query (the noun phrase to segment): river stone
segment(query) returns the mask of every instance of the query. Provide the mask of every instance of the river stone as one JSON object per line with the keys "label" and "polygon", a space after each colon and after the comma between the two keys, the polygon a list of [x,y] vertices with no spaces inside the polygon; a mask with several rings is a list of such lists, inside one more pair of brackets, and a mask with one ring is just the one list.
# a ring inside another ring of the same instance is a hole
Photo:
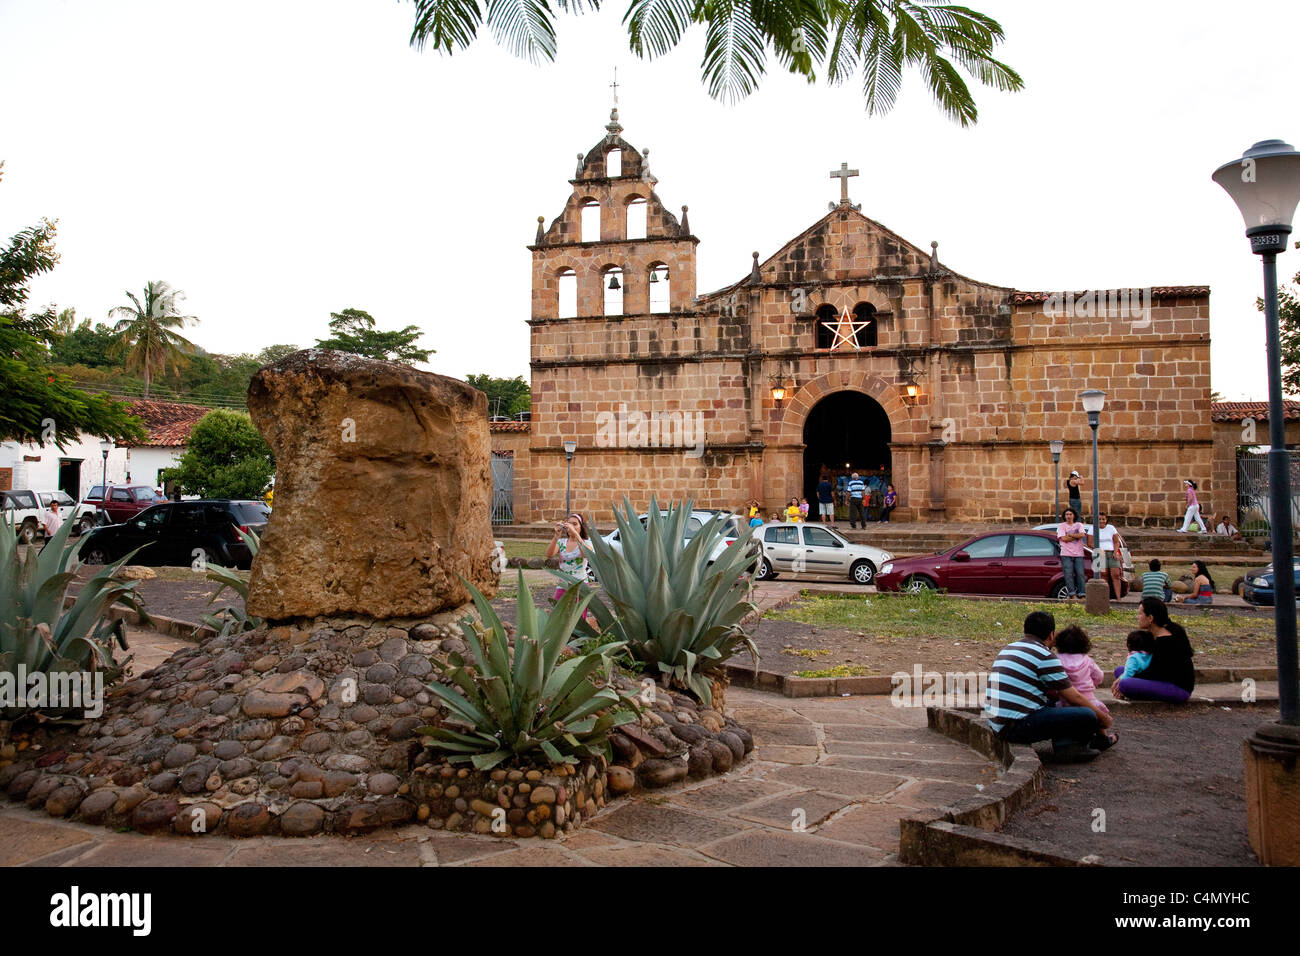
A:
{"label": "river stone", "polygon": [[724,773],[731,769],[735,759],[732,749],[725,743],[716,739],[712,739],[705,742],[713,756],[713,768],[716,773]]}
{"label": "river stone", "polygon": [[686,778],[688,771],[688,765],[686,761],[679,759],[668,759],[652,758],[644,761],[637,769],[637,778],[644,787],[663,787]]}
{"label": "river stone", "polygon": [[744,753],[747,754],[753,750],[754,746],[752,735],[748,730],[738,725],[734,725],[727,728],[728,731],[733,734],[741,740],[743,745]]}
{"label": "river stone", "polygon": [[399,778],[389,773],[372,774],[367,781],[367,788],[371,793],[383,796],[388,796],[396,793],[400,783]]}
{"label": "river stone", "polygon": [[246,692],[242,705],[242,710],[248,717],[284,717],[298,712],[309,705],[310,699],[307,695],[298,693],[270,693],[254,688]]}
{"label": "river stone", "polygon": [[64,817],[75,811],[88,791],[84,785],[65,784],[54,790],[45,801],[44,809],[47,814],[57,817]]}
{"label": "river stone", "polygon": [[179,778],[176,773],[168,772],[163,772],[150,777],[147,783],[148,788],[156,793],[163,794],[171,793],[176,788]]}
{"label": "river stone", "polygon": [[628,793],[636,787],[636,776],[633,771],[625,767],[615,765],[610,767],[607,772],[609,789],[612,793],[619,794]]}
{"label": "river stone", "polygon": [[156,832],[170,827],[180,808],[179,800],[174,797],[156,797],[142,802],[135,807],[132,816],[132,827],[142,833]]}
{"label": "river stone", "polygon": [[223,740],[216,743],[213,749],[213,755],[222,760],[232,760],[240,756],[244,753],[244,745],[238,741],[228,740]]}
{"label": "river stone", "polygon": [[[250,581],[247,613],[269,619],[357,614],[377,619],[430,615],[465,604],[470,598],[461,577],[490,597],[497,591],[499,575],[494,569],[490,505],[492,490],[486,396],[466,383],[398,363],[377,361],[338,351],[315,349],[296,352],[254,374],[248,393],[249,412],[275,453],[277,464],[276,521],[267,527]],[[320,542],[319,547],[302,547],[304,541]]]}
{"label": "river stone", "polygon": [[314,804],[303,802],[295,802],[280,816],[280,824],[281,832],[287,836],[309,836],[319,832],[325,821],[325,811],[320,807]]}
{"label": "river stone", "polygon": [[197,751],[194,745],[187,744],[177,744],[168,750],[163,758],[163,765],[168,768],[180,768],[195,758]]}
{"label": "river stone", "polygon": [[219,825],[222,817],[222,809],[209,801],[185,805],[174,818],[173,827],[174,831],[179,834],[193,836],[201,835],[215,831]]}
{"label": "river stone", "polygon": [[694,723],[680,724],[671,726],[671,733],[678,738],[688,744],[696,744],[708,739],[710,735],[705,729]]}
{"label": "river stone", "polygon": [[725,744],[731,749],[734,760],[733,762],[738,762],[743,759],[746,749],[742,740],[738,735],[728,730],[717,734],[715,739]]}
{"label": "river stone", "polygon": [[260,836],[269,832],[274,821],[266,806],[256,802],[246,802],[238,805],[230,811],[226,818],[226,831],[230,836],[242,838]]}
{"label": "river stone", "polygon": [[713,753],[707,742],[707,740],[691,746],[688,755],[688,767],[689,775],[693,777],[705,777],[711,774],[713,769]]}
{"label": "river stone", "polygon": [[117,792],[110,788],[103,788],[93,792],[80,804],[79,813],[81,819],[90,824],[99,824],[105,819],[116,803],[118,798]]}
{"label": "river stone", "polygon": [[42,807],[51,794],[62,785],[58,777],[51,775],[44,775],[38,779],[28,792],[26,798],[26,805],[31,809],[36,809]]}

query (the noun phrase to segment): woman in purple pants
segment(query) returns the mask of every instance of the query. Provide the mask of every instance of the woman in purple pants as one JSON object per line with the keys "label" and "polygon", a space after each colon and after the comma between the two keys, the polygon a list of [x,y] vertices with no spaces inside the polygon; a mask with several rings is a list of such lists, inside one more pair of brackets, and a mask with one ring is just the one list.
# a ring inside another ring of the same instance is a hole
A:
{"label": "woman in purple pants", "polygon": [[1160,598],[1146,597],[1141,600],[1137,618],[1138,627],[1151,633],[1156,640],[1150,665],[1137,677],[1119,679],[1123,673],[1123,666],[1115,670],[1116,681],[1111,688],[1112,694],[1118,699],[1148,700],[1175,703],[1187,702],[1194,687],[1193,651],[1185,630],[1178,624],[1169,619],[1167,607]]}

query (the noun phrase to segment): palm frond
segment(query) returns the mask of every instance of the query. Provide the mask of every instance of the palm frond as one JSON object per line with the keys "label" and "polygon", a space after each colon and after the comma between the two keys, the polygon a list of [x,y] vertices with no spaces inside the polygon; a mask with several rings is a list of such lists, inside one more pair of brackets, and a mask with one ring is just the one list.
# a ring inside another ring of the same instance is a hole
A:
{"label": "palm frond", "polygon": [[704,5],[703,15],[707,22],[704,57],[701,66],[710,97],[734,103],[754,92],[765,70],[766,52],[766,38],[752,17],[750,5],[742,0],[711,0]]}

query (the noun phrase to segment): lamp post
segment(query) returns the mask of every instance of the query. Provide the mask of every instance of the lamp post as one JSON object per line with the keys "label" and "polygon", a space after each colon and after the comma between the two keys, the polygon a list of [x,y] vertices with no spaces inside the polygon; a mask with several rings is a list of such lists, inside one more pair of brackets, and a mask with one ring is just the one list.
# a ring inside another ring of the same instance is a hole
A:
{"label": "lamp post", "polygon": [[1054,515],[1059,519],[1061,515],[1061,511],[1059,507],[1059,462],[1065,443],[1061,440],[1053,440],[1049,442],[1049,448],[1051,453],[1054,466]]}
{"label": "lamp post", "polygon": [[103,490],[102,492],[105,502],[107,499],[107,492],[106,469],[108,456],[114,447],[114,442],[108,438],[104,438],[100,443],[103,462],[102,478],[101,485]]}
{"label": "lamp post", "polygon": [[1281,140],[1265,140],[1255,144],[1240,157],[1220,166],[1211,177],[1233,198],[1243,218],[1252,252],[1261,256],[1264,274],[1264,296],[1268,368],[1270,444],[1269,451],[1270,518],[1275,594],[1275,631],[1279,685],[1280,721],[1260,726],[1245,743],[1248,832],[1253,851],[1265,865],[1300,865],[1300,847],[1287,829],[1300,803],[1300,656],[1297,651],[1289,453],[1286,447],[1281,381],[1276,262],[1277,253],[1285,250],[1300,196],[1300,153]]}
{"label": "lamp post", "polygon": [[[1092,535],[1094,551],[1100,553],[1101,541],[1099,521],[1099,475],[1098,452],[1098,430],[1101,412],[1104,407],[1105,391],[1089,389],[1082,392],[1080,396],[1082,406],[1087,415],[1088,423],[1092,431],[1093,488]],[[1099,614],[1109,612],[1109,592],[1108,576],[1104,579],[1095,575],[1085,584],[1085,607],[1088,613]],[[1103,553],[1102,562],[1104,572],[1108,562]]]}
{"label": "lamp post", "polygon": [[571,512],[570,491],[571,465],[575,455],[577,447],[577,442],[573,440],[566,440],[563,444],[564,451],[566,459],[566,519]]}

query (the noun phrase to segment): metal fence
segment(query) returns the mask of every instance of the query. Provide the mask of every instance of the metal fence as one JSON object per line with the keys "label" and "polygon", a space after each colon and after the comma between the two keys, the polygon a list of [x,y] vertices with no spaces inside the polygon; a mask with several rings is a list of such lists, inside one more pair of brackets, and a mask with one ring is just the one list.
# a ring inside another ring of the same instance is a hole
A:
{"label": "metal fence", "polygon": [[492,524],[509,524],[514,522],[513,505],[513,457],[500,457],[494,454],[491,460],[491,470],[493,485],[491,520]]}
{"label": "metal fence", "polygon": [[[1267,454],[1250,454],[1238,456],[1238,477],[1237,481],[1239,530],[1245,533],[1266,533],[1271,527],[1270,487]],[[1300,529],[1300,452],[1292,451],[1290,458],[1291,517],[1293,529]]]}

